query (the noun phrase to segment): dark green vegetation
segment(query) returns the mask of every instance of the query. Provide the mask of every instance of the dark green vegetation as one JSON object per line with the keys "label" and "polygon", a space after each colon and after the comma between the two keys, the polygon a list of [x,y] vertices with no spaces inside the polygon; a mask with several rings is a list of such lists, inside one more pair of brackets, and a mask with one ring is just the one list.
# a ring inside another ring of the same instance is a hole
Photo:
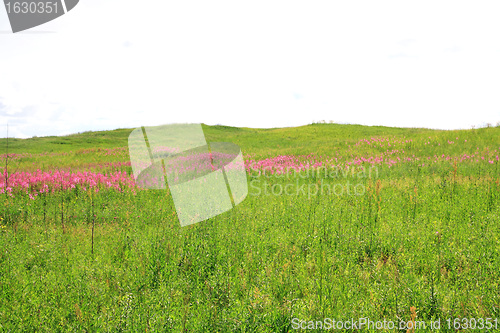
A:
{"label": "dark green vegetation", "polygon": [[[118,192],[114,190],[102,190],[96,193],[80,189],[39,196],[35,201],[20,193],[13,198],[2,195],[0,210],[0,330],[16,332],[27,331],[72,331],[273,332],[292,331],[291,319],[313,320],[368,317],[374,320],[411,320],[410,306],[416,308],[417,320],[441,319],[443,332],[446,318],[500,318],[500,192],[499,173],[500,127],[461,131],[443,131],[328,124],[317,124],[302,127],[264,130],[218,126],[204,126],[207,141],[229,141],[240,145],[245,155],[257,160],[280,155],[315,155],[347,161],[360,157],[384,156],[392,159],[416,156],[420,160],[376,165],[378,173],[368,177],[356,173],[335,177],[268,177],[252,172],[249,176],[249,196],[234,209],[209,220],[181,228],[171,199],[164,191]],[[128,165],[104,164],[129,161],[126,146],[130,129],[13,141],[8,151],[18,154],[29,153],[11,161],[12,168],[22,170],[63,168],[131,171]],[[345,184],[361,184],[364,191],[361,195],[335,195],[326,191],[311,194],[308,190],[324,185]],[[358,144],[359,140],[374,137],[385,144]],[[288,184],[293,184],[291,195],[277,193]],[[477,154],[477,157],[454,162],[453,157]],[[91,244],[92,222],[95,222],[94,251]],[[305,192],[295,192],[302,184]]]}

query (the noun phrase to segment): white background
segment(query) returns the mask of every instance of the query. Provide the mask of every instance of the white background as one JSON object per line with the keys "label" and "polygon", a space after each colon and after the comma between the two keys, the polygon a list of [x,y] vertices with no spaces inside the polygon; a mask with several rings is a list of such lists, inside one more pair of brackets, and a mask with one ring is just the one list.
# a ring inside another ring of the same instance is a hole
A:
{"label": "white background", "polygon": [[22,137],[69,134],[89,130],[99,130],[183,122],[252,127],[279,127],[303,125],[319,120],[375,125],[453,129],[500,121],[500,3],[495,1],[342,1],[174,1],[82,0],[73,10],[60,18],[22,33],[12,34],[4,6],[0,8],[0,137],[5,137],[6,124],[9,123],[9,136]]}

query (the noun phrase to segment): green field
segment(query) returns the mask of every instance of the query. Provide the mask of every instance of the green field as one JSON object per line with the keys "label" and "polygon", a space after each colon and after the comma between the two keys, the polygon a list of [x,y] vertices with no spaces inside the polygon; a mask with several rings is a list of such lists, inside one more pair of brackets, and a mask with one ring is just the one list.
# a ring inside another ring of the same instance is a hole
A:
{"label": "green field", "polygon": [[[305,164],[322,163],[317,172],[277,174],[248,170],[249,195],[231,211],[193,225],[181,227],[171,198],[167,191],[98,187],[99,192],[80,186],[60,191],[40,193],[41,184],[28,183],[28,190],[14,189],[0,193],[0,332],[285,332],[294,331],[298,320],[306,327],[325,318],[346,321],[365,317],[373,321],[424,321],[428,326],[420,332],[430,332],[429,321],[441,320],[441,328],[432,331],[451,332],[461,325],[483,325],[482,331],[500,331],[500,127],[450,131],[332,124],[315,124],[291,128],[259,129],[202,125],[208,142],[226,141],[240,145],[245,159],[273,169],[287,164],[278,158]],[[9,139],[6,157],[7,139],[0,140],[0,171],[5,177],[5,159],[10,174],[24,172],[92,172],[106,175],[117,171],[131,173],[126,139],[132,128],[111,131],[89,132],[61,137]],[[403,328],[371,329],[363,328],[346,330],[354,332],[407,332]]]}

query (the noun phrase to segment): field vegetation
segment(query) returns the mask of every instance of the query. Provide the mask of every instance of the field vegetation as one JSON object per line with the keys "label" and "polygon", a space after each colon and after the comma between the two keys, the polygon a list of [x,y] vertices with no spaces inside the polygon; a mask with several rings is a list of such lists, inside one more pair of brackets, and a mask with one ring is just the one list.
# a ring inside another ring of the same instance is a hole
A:
{"label": "field vegetation", "polygon": [[[0,331],[86,332],[282,332],[293,331],[292,318],[311,321],[333,318],[345,320],[366,317],[372,320],[425,321],[441,319],[441,332],[456,331],[445,326],[446,318],[500,318],[500,127],[450,131],[332,124],[314,124],[292,128],[258,129],[203,125],[207,142],[232,142],[242,147],[250,190],[246,199],[232,210],[194,225],[181,227],[169,191],[139,189],[133,179],[126,142],[131,129],[83,133],[60,137],[9,139],[7,152],[0,156]],[[0,139],[0,151],[7,148],[7,139]]]}

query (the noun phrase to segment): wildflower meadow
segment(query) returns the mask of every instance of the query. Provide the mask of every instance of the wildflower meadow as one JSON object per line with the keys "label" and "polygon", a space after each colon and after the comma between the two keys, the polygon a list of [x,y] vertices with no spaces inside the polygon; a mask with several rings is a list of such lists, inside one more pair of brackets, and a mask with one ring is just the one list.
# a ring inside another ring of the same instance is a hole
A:
{"label": "wildflower meadow", "polygon": [[[247,198],[227,213],[181,228],[169,190],[146,190],[135,184],[126,141],[131,129],[27,139],[0,139],[0,202],[0,331],[15,332],[282,332],[309,330],[412,332],[417,322],[427,326],[419,331],[447,332],[500,329],[500,127],[450,131],[329,124],[314,124],[295,128],[257,129],[202,125],[208,142],[233,142],[242,149],[248,183]],[[349,328],[334,326],[326,318],[351,323]],[[379,328],[376,322],[393,322],[396,326]],[[209,165],[206,170],[185,170],[194,175],[213,170]],[[359,318],[364,318],[364,326],[359,327]]]}

